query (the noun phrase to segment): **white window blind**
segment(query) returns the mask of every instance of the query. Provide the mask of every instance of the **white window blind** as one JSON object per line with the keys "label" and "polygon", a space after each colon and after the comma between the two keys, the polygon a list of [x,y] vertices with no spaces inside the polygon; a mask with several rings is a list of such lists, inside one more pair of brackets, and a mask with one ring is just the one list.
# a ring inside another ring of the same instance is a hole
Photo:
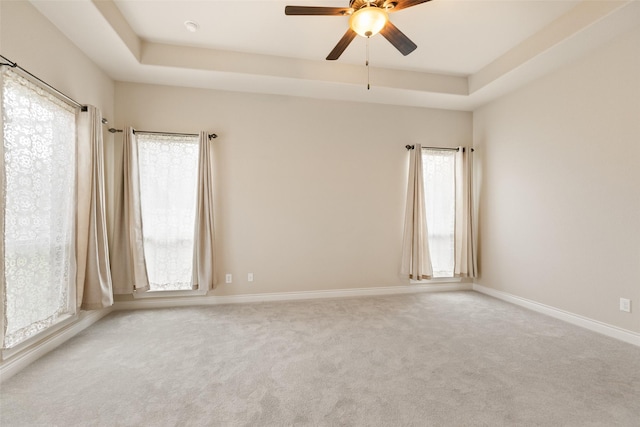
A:
{"label": "white window blind", "polygon": [[11,348],[75,312],[75,267],[74,258],[76,143],[76,110],[6,67],[2,75],[2,105],[5,188],[4,205],[4,265],[5,275],[3,348]]}
{"label": "white window blind", "polygon": [[137,133],[140,187],[141,211],[144,241],[144,248],[150,291],[187,290],[192,289],[194,237],[197,189],[198,156],[199,148],[197,136],[166,135]]}
{"label": "white window blind", "polygon": [[423,148],[422,152],[424,185],[429,247],[433,271],[433,277],[454,277],[455,247],[455,158],[456,152],[451,150],[436,150]]}

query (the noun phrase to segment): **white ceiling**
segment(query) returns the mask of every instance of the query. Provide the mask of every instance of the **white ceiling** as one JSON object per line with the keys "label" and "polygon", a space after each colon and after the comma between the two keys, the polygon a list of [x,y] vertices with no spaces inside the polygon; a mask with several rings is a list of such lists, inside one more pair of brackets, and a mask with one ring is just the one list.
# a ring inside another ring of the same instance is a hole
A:
{"label": "white ceiling", "polygon": [[[555,68],[640,23],[640,1],[518,0],[435,0],[390,14],[390,20],[419,46],[405,58],[381,35],[372,37],[369,45],[371,90],[366,91],[366,39],[357,36],[337,61],[323,60],[348,28],[348,18],[331,16],[284,16],[285,5],[347,7],[349,0],[292,0],[287,2],[272,0],[153,0],[31,0],[35,6],[115,80],[372,102],[469,110]],[[201,28],[195,33],[188,32],[183,23],[188,20],[196,21]]]}
{"label": "white ceiling", "polygon": [[[292,0],[288,2],[271,0],[253,1],[135,1],[115,0],[116,4],[134,30],[140,37],[154,42],[205,47],[224,50],[318,60],[323,60],[348,28],[348,17],[318,16],[285,16],[284,9],[287,4],[348,7],[348,0]],[[442,72],[465,75],[474,73],[575,6],[578,1],[467,1],[436,0],[390,14],[391,21],[420,46],[416,51],[404,58],[384,37],[372,37],[370,48],[371,64],[380,67]],[[344,63],[365,64],[366,38],[358,37],[339,60]],[[202,28],[196,33],[189,33],[182,23],[187,20],[196,20]]]}

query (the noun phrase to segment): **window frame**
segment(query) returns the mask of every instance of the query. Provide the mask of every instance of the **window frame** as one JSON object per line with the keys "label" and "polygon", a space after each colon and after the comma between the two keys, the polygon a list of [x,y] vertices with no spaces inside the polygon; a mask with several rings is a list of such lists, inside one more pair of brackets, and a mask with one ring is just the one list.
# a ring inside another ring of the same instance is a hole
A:
{"label": "window frame", "polygon": [[[162,298],[185,297],[193,297],[204,296],[208,294],[209,289],[203,289],[199,286],[194,289],[170,290],[153,290],[149,289],[145,290],[133,289],[133,299],[149,299]],[[187,136],[187,134],[177,134],[166,132],[139,132],[142,134],[153,134],[163,136],[174,136],[178,135],[183,136]],[[139,141],[136,145],[138,152],[140,148]],[[143,224],[143,231],[144,229],[144,219],[142,217]],[[199,141],[197,141],[197,145],[199,146]],[[197,199],[196,202],[196,210],[197,208]],[[197,196],[197,189],[196,191],[196,198]]]}
{"label": "window frame", "polygon": [[68,314],[60,317],[58,322],[24,340],[12,347],[8,348],[2,348],[0,352],[2,362],[7,361],[15,356],[23,353],[30,348],[43,343],[49,338],[72,325],[80,319],[79,310],[78,310],[73,314]]}
{"label": "window frame", "polygon": [[[442,283],[458,283],[462,281],[462,278],[455,276],[455,265],[454,264],[452,274],[451,276],[435,276],[430,279],[425,279],[417,280],[411,279],[410,283],[420,284],[429,283],[435,284]],[[456,177],[456,164],[457,160],[454,154],[452,175],[453,177],[453,181],[452,185],[454,194],[453,195],[454,206],[453,213],[453,220],[454,226],[452,235],[454,247],[454,262],[455,264],[455,232],[456,206],[455,207],[456,197],[455,193],[456,191],[456,185],[455,181]],[[422,156],[423,166],[425,161],[425,151],[447,151],[456,152],[460,149],[456,147],[430,147],[422,146],[420,155]],[[427,238],[429,242],[429,246],[431,249],[432,243],[428,230],[427,234]],[[426,192],[426,183],[422,182],[424,186]],[[423,175],[423,182],[426,178]],[[426,199],[426,193],[425,195],[425,201]],[[427,223],[429,221],[427,217]]]}

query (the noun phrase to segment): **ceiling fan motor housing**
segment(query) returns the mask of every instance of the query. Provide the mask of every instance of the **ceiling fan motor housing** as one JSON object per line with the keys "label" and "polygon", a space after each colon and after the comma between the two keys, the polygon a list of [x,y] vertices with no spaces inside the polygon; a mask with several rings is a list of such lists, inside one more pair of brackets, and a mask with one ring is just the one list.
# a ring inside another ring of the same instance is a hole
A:
{"label": "ceiling fan motor housing", "polygon": [[398,2],[386,0],[374,0],[370,1],[364,0],[349,0],[349,6],[355,10],[357,10],[368,5],[385,9],[389,10],[394,8],[397,3]]}

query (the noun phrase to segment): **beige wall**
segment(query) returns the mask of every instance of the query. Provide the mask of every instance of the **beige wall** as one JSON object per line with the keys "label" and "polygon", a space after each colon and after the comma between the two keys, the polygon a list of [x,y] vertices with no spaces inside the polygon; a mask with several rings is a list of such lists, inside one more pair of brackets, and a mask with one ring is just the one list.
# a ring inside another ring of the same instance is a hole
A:
{"label": "beige wall", "polygon": [[114,119],[114,82],[48,20],[27,1],[0,1],[0,53],[82,104],[89,104],[97,106],[110,121]]}
{"label": "beige wall", "polygon": [[[195,132],[201,129],[213,131],[220,136],[215,141],[216,167],[216,227],[219,261],[217,295],[251,293],[318,290],[401,285],[409,282],[399,277],[408,154],[403,145],[410,143],[444,146],[469,145],[472,138],[471,113],[238,93],[125,83],[116,83],[116,120],[119,127],[127,124],[143,130]],[[224,284],[224,273],[233,273],[234,284]],[[246,282],[249,271],[255,275],[254,283]],[[116,147],[121,141],[121,136],[116,136]]]}
{"label": "beige wall", "polygon": [[[574,63],[474,112],[474,139],[480,190],[480,284],[632,331],[640,331],[640,31],[636,29]],[[618,308],[620,297],[633,299],[633,314],[621,313]]]}
{"label": "beige wall", "polygon": [[[640,31],[635,30],[573,64],[480,109],[470,113],[121,83],[116,84],[26,1],[0,1],[0,52],[78,101],[98,106],[105,116],[120,127],[128,123],[140,129],[190,132],[205,129],[216,132],[217,224],[220,284],[215,295],[386,286],[407,284],[398,276],[408,154],[402,147],[408,143],[444,146],[468,145],[474,138],[480,191],[480,284],[633,331],[640,332],[640,143]],[[633,314],[618,311],[619,297],[633,299]],[[105,133],[105,145],[117,152],[122,137]],[[224,285],[223,273],[234,273],[234,284]],[[247,284],[246,273],[255,273],[255,282]],[[108,160],[111,169],[117,163],[110,150]]]}

